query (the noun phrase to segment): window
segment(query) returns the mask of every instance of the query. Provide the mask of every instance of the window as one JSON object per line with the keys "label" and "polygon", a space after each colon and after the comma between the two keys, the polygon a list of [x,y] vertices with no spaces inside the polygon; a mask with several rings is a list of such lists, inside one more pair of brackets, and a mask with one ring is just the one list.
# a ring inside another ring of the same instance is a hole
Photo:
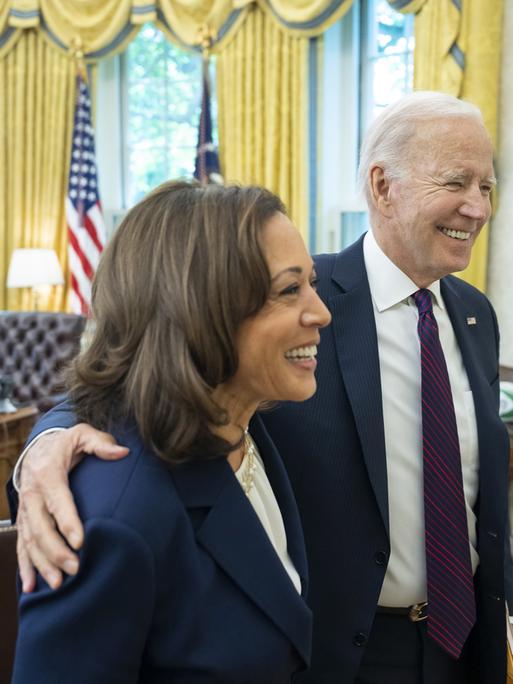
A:
{"label": "window", "polygon": [[176,47],[159,31],[152,24],[146,24],[121,57],[121,73],[126,112],[123,122],[126,162],[125,170],[127,175],[125,189],[127,206],[131,206],[164,180],[174,178],[193,177],[201,97],[201,55],[183,51]]}
{"label": "window", "polygon": [[[193,178],[202,90],[202,58],[200,54],[182,50],[173,45],[153,24],[145,24],[123,54],[99,62],[96,131],[100,189],[109,232],[113,231],[125,211],[155,187],[166,180],[176,178]],[[212,113],[215,122],[216,112],[213,106]]]}
{"label": "window", "polygon": [[[318,169],[317,180],[315,223],[310,226],[310,247],[312,251],[337,251],[354,241],[368,226],[365,206],[357,191],[356,182],[359,148],[362,137],[369,124],[380,110],[413,88],[413,15],[403,15],[391,9],[386,0],[355,0],[351,8],[340,21],[327,31],[323,40],[322,75],[320,81],[318,148],[320,157],[315,162]],[[340,83],[339,88],[334,88],[333,83]]]}
{"label": "window", "polygon": [[371,0],[366,3],[367,7],[362,17],[363,35],[361,58],[361,72],[362,76],[361,93],[362,110],[361,127],[364,131],[369,124],[382,109],[412,89],[413,79],[413,51],[414,47],[413,28],[413,16],[401,14],[392,9],[386,0]]}
{"label": "window", "polygon": [[[324,34],[318,82],[317,143],[310,146],[311,155],[310,164],[316,175],[316,182],[311,182],[311,203],[310,249],[314,251],[335,251],[352,242],[366,227],[365,207],[356,190],[356,173],[360,140],[368,124],[379,110],[412,88],[413,58],[413,15],[402,15],[391,9],[386,0],[354,0],[352,7],[340,21]],[[110,233],[126,209],[159,183],[171,178],[193,176],[201,94],[201,55],[180,50],[152,25],[146,24],[122,55],[101,61],[99,67],[97,99],[97,156],[101,196]],[[216,121],[215,100],[213,96],[213,121]],[[214,124],[214,142],[217,133]]]}

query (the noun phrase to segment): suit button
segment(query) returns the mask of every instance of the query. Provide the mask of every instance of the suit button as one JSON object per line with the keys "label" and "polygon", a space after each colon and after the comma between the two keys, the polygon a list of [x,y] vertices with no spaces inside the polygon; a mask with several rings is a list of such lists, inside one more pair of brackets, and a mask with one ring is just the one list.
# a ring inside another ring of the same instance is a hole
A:
{"label": "suit button", "polygon": [[367,641],[367,635],[361,632],[354,635],[353,640],[354,645],[361,647],[365,645]]}
{"label": "suit button", "polygon": [[498,536],[498,534],[496,531],[490,530],[489,529],[488,534],[493,540],[497,540]]}
{"label": "suit button", "polygon": [[494,594],[490,594],[489,596],[493,601],[500,602],[503,600],[501,596],[499,595]]}
{"label": "suit button", "polygon": [[378,551],[374,556],[375,563],[380,566],[384,566],[386,564],[387,560],[387,555],[386,553],[382,551]]}

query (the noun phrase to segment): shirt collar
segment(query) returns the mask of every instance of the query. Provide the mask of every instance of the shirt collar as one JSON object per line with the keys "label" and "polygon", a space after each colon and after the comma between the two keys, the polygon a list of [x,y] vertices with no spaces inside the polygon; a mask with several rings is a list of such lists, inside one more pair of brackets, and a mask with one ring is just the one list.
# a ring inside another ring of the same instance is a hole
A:
{"label": "shirt collar", "polygon": [[[371,295],[378,312],[388,309],[401,302],[409,303],[408,298],[420,288],[401,270],[392,262],[379,246],[371,230],[366,233],[363,244],[364,258],[370,289]],[[440,281],[436,280],[427,288],[434,296],[434,303],[443,309],[444,305],[440,290]]]}

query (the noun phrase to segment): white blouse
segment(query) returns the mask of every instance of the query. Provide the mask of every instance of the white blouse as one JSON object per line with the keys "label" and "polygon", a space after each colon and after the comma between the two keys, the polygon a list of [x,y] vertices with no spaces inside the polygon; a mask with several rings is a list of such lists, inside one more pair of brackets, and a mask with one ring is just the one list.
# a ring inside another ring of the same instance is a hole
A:
{"label": "white blouse", "polygon": [[[275,550],[298,593],[301,593],[301,583],[300,578],[288,554],[286,534],[282,516],[276,499],[266,474],[264,465],[254,441],[254,468],[252,486],[247,496],[268,536]],[[235,473],[240,485],[248,467],[248,455],[245,454],[241,464]]]}

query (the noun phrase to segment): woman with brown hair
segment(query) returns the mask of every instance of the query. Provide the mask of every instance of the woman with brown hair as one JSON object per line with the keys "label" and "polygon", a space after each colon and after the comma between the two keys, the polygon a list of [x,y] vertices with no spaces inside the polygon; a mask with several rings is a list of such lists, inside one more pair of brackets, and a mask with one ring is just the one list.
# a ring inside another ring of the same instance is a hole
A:
{"label": "woman with brown hair", "polygon": [[94,334],[90,345],[77,359],[70,373],[70,400],[41,420],[36,433],[53,423],[67,427],[83,420],[110,432],[131,451],[124,460],[107,462],[88,455],[71,474],[71,486],[86,531],[78,571],[53,592],[40,576],[35,591],[20,598],[20,624],[13,683],[94,682],[283,684],[309,663],[311,615],[304,601],[307,580],[304,544],[295,502],[283,466],[256,412],[267,402],[306,400],[315,392],[315,358],[320,328],[328,324],[330,315],[316,294],[312,261],[278,198],[262,188],[168,183],[158,188],[129,212],[104,254],[93,285]]}

